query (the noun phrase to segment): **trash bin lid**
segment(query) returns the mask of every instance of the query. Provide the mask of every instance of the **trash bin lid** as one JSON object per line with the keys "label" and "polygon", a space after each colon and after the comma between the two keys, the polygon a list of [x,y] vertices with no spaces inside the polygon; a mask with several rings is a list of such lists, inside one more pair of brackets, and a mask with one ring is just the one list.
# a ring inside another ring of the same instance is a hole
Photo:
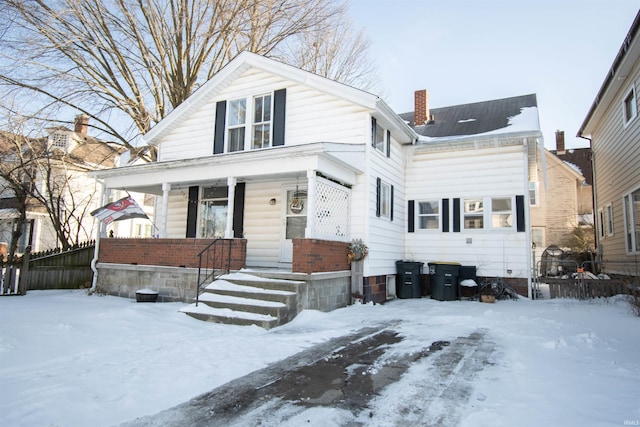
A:
{"label": "trash bin lid", "polygon": [[457,262],[429,262],[428,265],[456,265],[460,266],[461,264]]}

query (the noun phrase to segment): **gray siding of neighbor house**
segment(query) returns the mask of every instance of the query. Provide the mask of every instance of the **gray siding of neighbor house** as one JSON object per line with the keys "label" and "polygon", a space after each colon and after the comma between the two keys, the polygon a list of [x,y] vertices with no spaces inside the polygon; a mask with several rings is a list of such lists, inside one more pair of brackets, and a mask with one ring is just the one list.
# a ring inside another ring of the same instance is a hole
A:
{"label": "gray siding of neighbor house", "polygon": [[[623,204],[623,197],[630,192],[640,188],[640,114],[625,125],[623,118],[623,100],[633,87],[636,92],[636,110],[638,110],[638,100],[640,88],[640,64],[636,64],[619,92],[615,94],[614,100],[608,107],[596,126],[592,136],[592,143],[595,171],[596,205],[593,210],[597,212],[611,203],[613,210],[613,235],[606,235],[599,241],[599,246],[602,250],[604,259],[621,260],[632,254],[627,253],[625,242],[625,224]],[[598,222],[598,230],[603,226],[596,215]]]}

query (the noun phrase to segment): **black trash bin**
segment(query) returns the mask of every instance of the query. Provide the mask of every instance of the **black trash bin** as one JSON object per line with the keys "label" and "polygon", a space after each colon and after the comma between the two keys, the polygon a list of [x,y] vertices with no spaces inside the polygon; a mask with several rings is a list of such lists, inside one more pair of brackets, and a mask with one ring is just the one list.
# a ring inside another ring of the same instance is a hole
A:
{"label": "black trash bin", "polygon": [[431,290],[431,298],[441,301],[448,301],[457,300],[459,297],[458,280],[460,268],[460,264],[456,263],[433,262],[428,264],[429,266],[429,270]]}
{"label": "black trash bin", "polygon": [[421,274],[424,263],[411,261],[396,261],[397,272],[396,281],[396,294],[398,298],[406,299],[411,298],[420,298],[422,295],[422,291]]}

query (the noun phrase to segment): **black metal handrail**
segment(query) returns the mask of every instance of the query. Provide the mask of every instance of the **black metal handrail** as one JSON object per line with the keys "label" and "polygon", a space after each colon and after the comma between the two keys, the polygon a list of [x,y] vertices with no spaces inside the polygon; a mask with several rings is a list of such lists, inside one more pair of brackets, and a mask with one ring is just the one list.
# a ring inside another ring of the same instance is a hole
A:
{"label": "black metal handrail", "polygon": [[[198,274],[195,303],[197,307],[199,300],[199,295],[203,285],[208,284],[216,280],[221,275],[230,273],[232,241],[232,239],[215,239],[198,254],[199,261]],[[216,275],[216,271],[221,273]],[[225,253],[226,248],[226,257],[224,257]],[[224,266],[226,260],[226,268]]]}

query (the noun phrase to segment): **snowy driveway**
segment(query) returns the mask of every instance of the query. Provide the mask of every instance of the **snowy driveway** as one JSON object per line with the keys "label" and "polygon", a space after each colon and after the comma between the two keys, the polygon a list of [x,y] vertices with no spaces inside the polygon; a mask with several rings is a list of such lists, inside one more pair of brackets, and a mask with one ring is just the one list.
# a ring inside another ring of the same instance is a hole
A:
{"label": "snowy driveway", "polygon": [[[393,325],[385,324],[375,327],[364,328],[346,336],[330,340],[266,368],[242,377],[188,402],[155,415],[125,423],[121,427],[208,426],[281,426],[318,425],[319,415],[326,411],[326,420],[332,420],[329,425],[378,425],[376,420],[384,421],[379,425],[414,425],[447,426],[457,425],[463,408],[471,395],[473,377],[487,364],[494,347],[487,338],[487,329],[479,329],[465,337],[429,343],[419,352],[401,353],[394,351],[394,345],[402,341],[403,337],[392,329]],[[404,403],[398,402],[391,413],[380,393],[388,386],[397,388]],[[409,389],[403,385],[404,381],[414,383]]]}

